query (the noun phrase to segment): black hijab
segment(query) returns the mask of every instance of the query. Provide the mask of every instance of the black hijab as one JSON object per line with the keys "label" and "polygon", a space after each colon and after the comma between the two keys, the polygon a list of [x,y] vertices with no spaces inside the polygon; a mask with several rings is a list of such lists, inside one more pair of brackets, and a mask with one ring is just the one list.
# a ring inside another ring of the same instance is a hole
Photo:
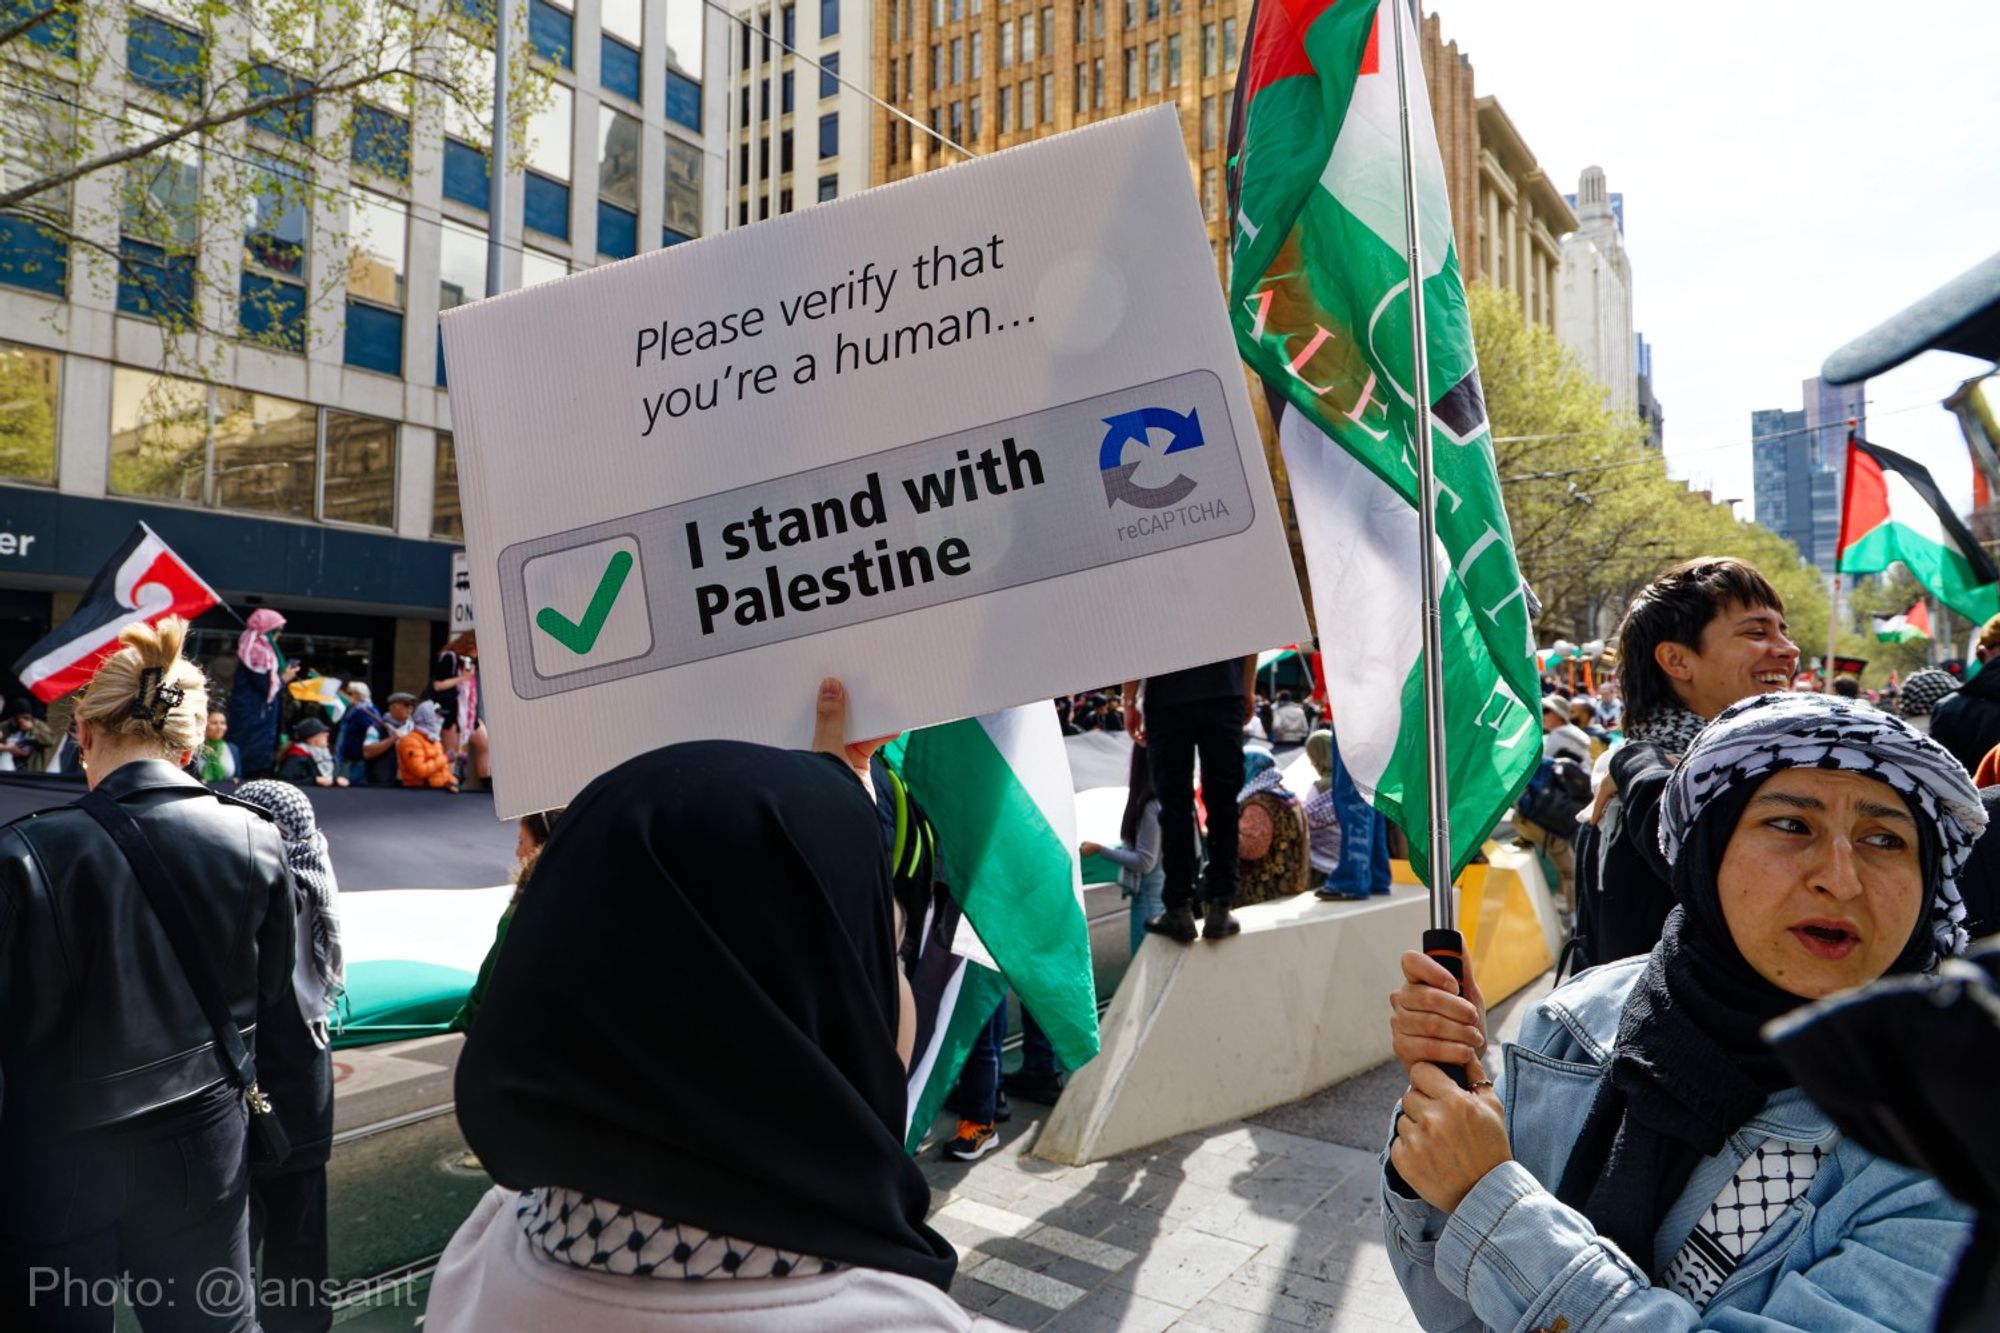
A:
{"label": "black hijab", "polygon": [[957,1256],[924,1221],[930,1190],[903,1147],[907,1082],[895,1049],[898,997],[889,875],[874,811],[862,787],[835,757],[726,742],[672,745],[631,760],[593,782],[569,808],[540,857],[456,1072],[457,1114],[468,1141],[496,1181],[511,1187],[562,1186],[713,1233],[949,1286]]}
{"label": "black hijab", "polygon": [[[1656,1233],[1701,1161],[1722,1151],[1729,1137],[1759,1111],[1772,1094],[1796,1083],[1759,1033],[1764,1024],[1806,1003],[1762,977],[1741,954],[1728,928],[1716,882],[1728,842],[1752,796],[1774,769],[1712,796],[1688,831],[1673,864],[1676,905],[1622,1013],[1607,1078],[1601,1083],[1556,1191],[1561,1201],[1584,1212],[1600,1232],[1654,1277]],[[1942,878],[1939,838],[1930,821],[1914,812],[1927,904],[1934,901]],[[1892,971],[1924,967],[1934,956],[1930,911],[1925,907]]]}

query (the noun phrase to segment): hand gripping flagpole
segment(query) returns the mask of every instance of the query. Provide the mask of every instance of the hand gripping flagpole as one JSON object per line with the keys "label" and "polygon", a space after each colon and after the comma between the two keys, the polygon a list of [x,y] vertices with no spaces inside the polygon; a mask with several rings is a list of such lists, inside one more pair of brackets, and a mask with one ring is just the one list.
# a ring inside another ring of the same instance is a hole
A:
{"label": "hand gripping flagpole", "polygon": [[[1456,980],[1464,976],[1464,942],[1455,925],[1450,826],[1439,576],[1436,565],[1435,494],[1419,209],[1402,7],[1406,0],[1384,0],[1393,16],[1393,46],[1400,117],[1400,143],[1406,226],[1417,472],[1423,643],[1423,692],[1427,740],[1430,924],[1423,937],[1423,952],[1440,962]],[[1463,1086],[1465,1079],[1462,1067],[1446,1069]],[[1407,0],[1414,18],[1419,0]]]}

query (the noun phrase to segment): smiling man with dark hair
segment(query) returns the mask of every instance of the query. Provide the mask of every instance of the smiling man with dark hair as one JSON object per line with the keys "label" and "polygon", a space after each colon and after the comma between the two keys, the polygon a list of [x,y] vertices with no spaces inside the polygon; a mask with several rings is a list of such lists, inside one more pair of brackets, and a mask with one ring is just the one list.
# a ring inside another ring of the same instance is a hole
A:
{"label": "smiling man with dark hair", "polygon": [[1743,698],[1790,690],[1800,652],[1790,639],[1781,596],[1755,567],[1729,557],[1705,557],[1677,565],[1660,574],[1634,597],[1618,635],[1618,657],[1626,707],[1626,744],[1611,754],[1609,778],[1599,791],[1595,816],[1595,886],[1586,881],[1580,894],[1579,947],[1588,966],[1651,951],[1674,904],[1669,870],[1658,849],[1658,802],[1670,774],[1707,721]]}

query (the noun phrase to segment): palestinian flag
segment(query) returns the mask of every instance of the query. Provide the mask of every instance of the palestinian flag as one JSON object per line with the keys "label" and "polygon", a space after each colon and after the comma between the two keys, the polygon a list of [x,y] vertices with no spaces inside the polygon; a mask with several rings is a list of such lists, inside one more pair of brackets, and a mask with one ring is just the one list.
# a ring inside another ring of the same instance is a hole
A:
{"label": "palestinian flag", "polygon": [[1322,635],[1321,648],[1342,757],[1364,794],[1408,833],[1420,874],[1429,879],[1427,784],[1409,271],[1393,21],[1401,23],[1413,142],[1433,437],[1454,873],[1467,863],[1537,768],[1542,753],[1530,593],[1521,578],[1498,482],[1442,168],[1414,34],[1405,6],[1369,0],[1257,0],[1232,119],[1232,312],[1239,348],[1271,393],[1320,624],[1351,629]]}
{"label": "palestinian flag", "polygon": [[1926,602],[1918,600],[1905,613],[1892,616],[1873,616],[1874,637],[1879,641],[1901,643],[1929,641],[1932,637],[1930,618]]}
{"label": "palestinian flag", "polygon": [[219,595],[147,525],[141,522],[98,572],[72,616],[31,647],[13,666],[13,671],[37,698],[51,703],[86,684],[100,663],[119,647],[118,636],[131,625],[152,623],[170,614],[192,619],[221,601]]}
{"label": "palestinian flag", "polygon": [[1900,560],[1922,586],[1953,611],[1978,625],[2000,612],[2000,571],[1947,503],[1927,469],[1903,455],[1850,435],[1836,569],[1845,574],[1875,573]]}
{"label": "palestinian flag", "polygon": [[1010,986],[1036,1018],[1066,1068],[1077,1069],[1098,1053],[1096,997],[1076,849],[1075,798],[1068,757],[1054,709],[1046,701],[914,732],[885,747],[883,754],[921,805],[935,834],[936,865],[963,919],[940,904],[921,925],[921,944],[911,975],[920,1025],[910,1071],[908,1147],[914,1152],[957,1079],[968,1052]]}

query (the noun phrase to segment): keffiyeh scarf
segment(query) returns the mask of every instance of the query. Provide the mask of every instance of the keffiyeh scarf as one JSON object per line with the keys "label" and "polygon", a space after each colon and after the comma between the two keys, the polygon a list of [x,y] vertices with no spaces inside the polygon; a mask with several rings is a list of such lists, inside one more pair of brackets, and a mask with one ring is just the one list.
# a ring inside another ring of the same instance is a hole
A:
{"label": "keffiyeh scarf", "polygon": [[1913,673],[1903,685],[1897,697],[1897,713],[1904,718],[1925,718],[1931,715],[1937,703],[1959,688],[1959,683],[1948,673],[1932,666]]}
{"label": "keffiyeh scarf", "polygon": [[1684,706],[1675,705],[1656,712],[1643,723],[1636,723],[1625,730],[1629,741],[1656,745],[1670,755],[1685,755],[1708,722]]}
{"label": "keffiyeh scarf", "polygon": [[1941,879],[1933,903],[1931,936],[1941,957],[1960,953],[1966,945],[1966,911],[1956,881],[1987,822],[1984,806],[1960,763],[1943,747],[1881,711],[1824,695],[1775,694],[1755,697],[1732,706],[1710,724],[1666,788],[1661,807],[1660,842],[1663,855],[1672,864],[1702,812],[1719,793],[1754,786],[1779,769],[1807,767],[1862,772],[1887,784],[1912,805],[1918,816],[1934,828],[1939,842]]}
{"label": "keffiyeh scarf", "polygon": [[634,1277],[679,1280],[753,1279],[816,1276],[836,1271],[840,1266],[834,1262],[716,1234],[701,1228],[674,1223],[572,1189],[542,1187],[523,1191],[515,1212],[532,1248],[542,1257],[574,1268]]}
{"label": "keffiyeh scarf", "polygon": [[311,803],[290,783],[259,779],[245,784],[234,793],[236,798],[269,812],[279,831],[298,896],[299,964],[294,970],[294,985],[301,1011],[309,1024],[320,1025],[344,990],[344,964],[336,899],[338,890],[324,834],[319,830]]}

